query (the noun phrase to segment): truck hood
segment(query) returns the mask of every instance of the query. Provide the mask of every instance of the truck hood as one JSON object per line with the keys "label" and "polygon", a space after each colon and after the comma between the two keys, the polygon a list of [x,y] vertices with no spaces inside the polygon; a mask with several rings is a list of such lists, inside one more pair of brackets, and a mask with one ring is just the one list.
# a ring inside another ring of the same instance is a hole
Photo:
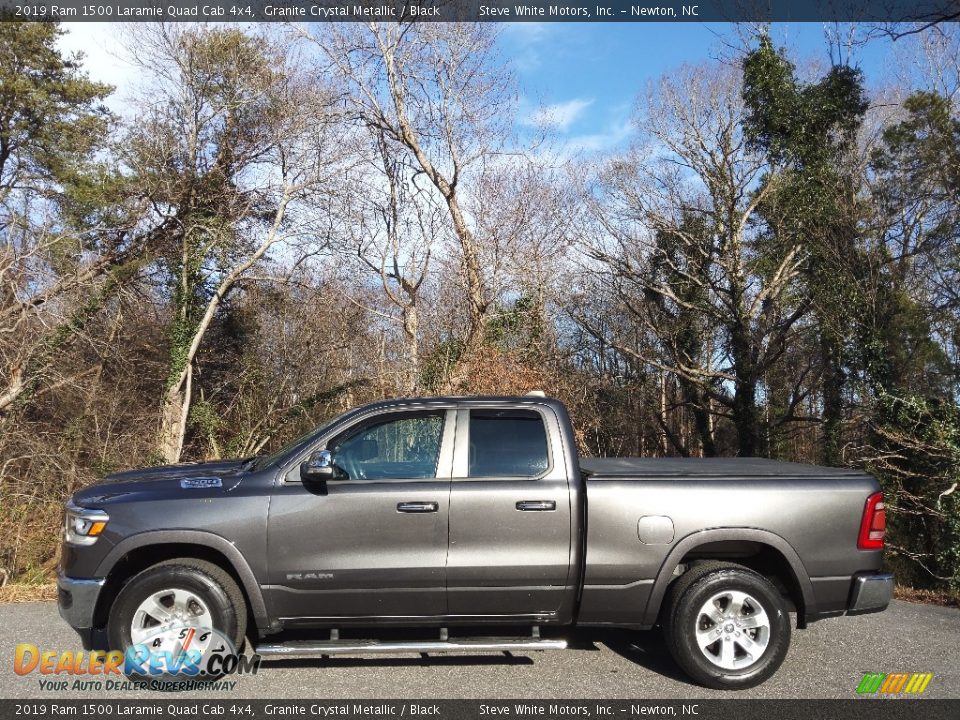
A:
{"label": "truck hood", "polygon": [[[122,498],[145,493],[170,495],[168,493],[191,492],[200,495],[226,492],[236,487],[242,478],[243,460],[226,460],[208,463],[187,463],[130,470],[109,474],[96,484],[78,491],[73,495],[73,503],[82,506],[93,506]],[[185,485],[183,481],[197,481],[193,487]]]}
{"label": "truck hood", "polygon": [[106,483],[123,482],[133,480],[139,481],[185,479],[190,478],[235,476],[243,465],[243,460],[224,460],[215,462],[201,463],[184,463],[123,471],[107,475],[101,480],[101,484]]}

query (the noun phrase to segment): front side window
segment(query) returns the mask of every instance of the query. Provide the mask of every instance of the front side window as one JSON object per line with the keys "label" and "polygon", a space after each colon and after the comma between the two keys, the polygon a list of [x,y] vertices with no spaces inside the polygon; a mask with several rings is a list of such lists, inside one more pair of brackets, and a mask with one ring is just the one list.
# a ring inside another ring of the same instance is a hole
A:
{"label": "front side window", "polygon": [[346,435],[334,440],[327,448],[333,455],[333,462],[346,479],[388,480],[393,479],[428,479],[436,477],[445,415],[444,411],[425,413],[409,413],[377,421],[357,431],[349,431]]}
{"label": "front side window", "polygon": [[542,416],[537,411],[523,410],[471,410],[469,432],[469,477],[475,478],[496,477],[536,477],[548,469],[548,450],[546,432]]}

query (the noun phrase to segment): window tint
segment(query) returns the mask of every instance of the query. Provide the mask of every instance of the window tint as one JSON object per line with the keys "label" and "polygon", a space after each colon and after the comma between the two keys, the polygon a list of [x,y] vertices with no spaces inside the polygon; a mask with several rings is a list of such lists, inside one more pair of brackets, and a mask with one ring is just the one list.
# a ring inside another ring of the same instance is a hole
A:
{"label": "window tint", "polygon": [[534,477],[544,472],[548,466],[548,452],[545,428],[541,415],[536,411],[513,410],[500,411],[492,410],[470,410],[469,477]]}
{"label": "window tint", "polygon": [[333,454],[334,465],[348,478],[378,480],[432,478],[436,477],[445,413],[441,411],[434,413],[410,413],[385,420],[333,441],[328,448]]}

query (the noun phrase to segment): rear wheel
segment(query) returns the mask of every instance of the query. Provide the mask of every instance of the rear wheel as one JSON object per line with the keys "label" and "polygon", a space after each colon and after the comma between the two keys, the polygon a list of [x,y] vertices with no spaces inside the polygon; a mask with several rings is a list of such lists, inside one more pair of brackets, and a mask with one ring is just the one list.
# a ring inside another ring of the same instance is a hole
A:
{"label": "rear wheel", "polygon": [[733,564],[706,563],[692,568],[675,582],[667,601],[664,629],[670,652],[681,667],[694,679],[705,686],[721,689],[743,689],[758,685],[773,675],[783,662],[789,645],[791,632],[789,615],[779,591],[766,579],[748,568]]}

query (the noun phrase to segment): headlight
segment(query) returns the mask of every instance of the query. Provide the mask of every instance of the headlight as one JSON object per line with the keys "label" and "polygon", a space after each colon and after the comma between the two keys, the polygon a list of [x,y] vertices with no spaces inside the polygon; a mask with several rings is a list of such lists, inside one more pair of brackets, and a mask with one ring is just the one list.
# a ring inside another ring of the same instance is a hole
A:
{"label": "headlight", "polygon": [[77,545],[91,545],[96,542],[97,538],[103,531],[109,521],[108,515],[104,511],[79,507],[68,501],[66,507],[64,529],[65,542]]}

